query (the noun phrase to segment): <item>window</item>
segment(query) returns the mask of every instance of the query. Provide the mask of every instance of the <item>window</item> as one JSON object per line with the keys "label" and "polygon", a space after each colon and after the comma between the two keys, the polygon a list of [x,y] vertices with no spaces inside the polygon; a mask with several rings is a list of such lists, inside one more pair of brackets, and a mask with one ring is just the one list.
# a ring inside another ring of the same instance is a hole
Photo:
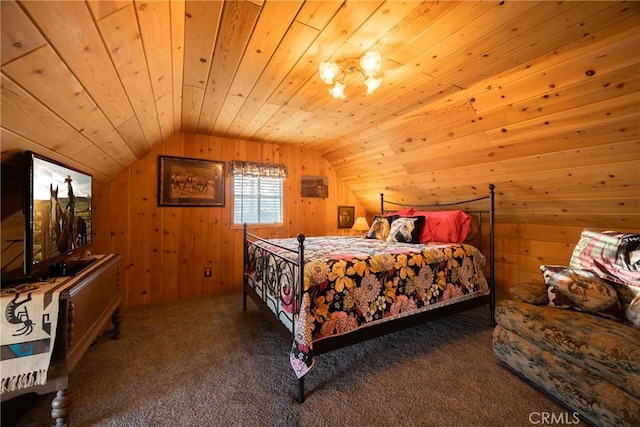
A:
{"label": "window", "polygon": [[233,181],[234,203],[234,224],[241,224],[245,223],[256,224],[283,224],[283,178],[254,177],[235,176]]}
{"label": "window", "polygon": [[281,224],[285,221],[283,215],[284,181],[287,175],[286,167],[282,165],[274,165],[244,162],[231,162],[230,169],[233,179],[233,223],[237,225],[245,223],[254,224]]}

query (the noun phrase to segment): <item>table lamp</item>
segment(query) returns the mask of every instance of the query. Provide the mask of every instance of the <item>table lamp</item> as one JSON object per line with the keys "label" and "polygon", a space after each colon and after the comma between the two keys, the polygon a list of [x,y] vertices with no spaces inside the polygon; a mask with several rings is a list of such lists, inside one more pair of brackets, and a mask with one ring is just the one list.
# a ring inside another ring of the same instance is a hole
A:
{"label": "table lamp", "polygon": [[351,229],[357,231],[359,236],[364,236],[364,234],[368,231],[370,227],[365,217],[357,217]]}

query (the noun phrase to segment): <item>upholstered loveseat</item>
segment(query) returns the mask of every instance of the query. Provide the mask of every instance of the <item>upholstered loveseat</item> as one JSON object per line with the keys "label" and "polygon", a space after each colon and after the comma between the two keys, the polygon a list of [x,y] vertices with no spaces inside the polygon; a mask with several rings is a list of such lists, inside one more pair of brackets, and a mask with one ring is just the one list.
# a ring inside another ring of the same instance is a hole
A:
{"label": "upholstered loveseat", "polygon": [[572,416],[598,426],[640,426],[640,279],[640,234],[600,233],[585,229],[573,253],[569,266],[541,266],[544,283],[532,283],[519,285],[511,289],[512,299],[500,301],[496,309],[496,325],[493,335],[493,350],[503,364],[556,399],[572,412]]}

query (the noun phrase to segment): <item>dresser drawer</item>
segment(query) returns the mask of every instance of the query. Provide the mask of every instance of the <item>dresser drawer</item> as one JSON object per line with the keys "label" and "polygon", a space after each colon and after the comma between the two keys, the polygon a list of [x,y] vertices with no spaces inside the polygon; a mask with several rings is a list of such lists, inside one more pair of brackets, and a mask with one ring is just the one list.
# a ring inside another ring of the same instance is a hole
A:
{"label": "dresser drawer", "polygon": [[87,349],[103,331],[115,310],[120,305],[121,299],[119,285],[119,256],[104,265],[101,265],[93,271],[87,272],[79,282],[69,290],[69,297],[67,301],[67,365],[70,372]]}

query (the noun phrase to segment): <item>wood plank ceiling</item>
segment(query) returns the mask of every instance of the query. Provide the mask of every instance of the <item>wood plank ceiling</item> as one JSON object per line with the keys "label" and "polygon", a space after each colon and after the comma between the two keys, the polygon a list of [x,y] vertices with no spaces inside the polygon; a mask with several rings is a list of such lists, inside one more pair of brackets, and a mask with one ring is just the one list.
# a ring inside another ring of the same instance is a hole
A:
{"label": "wood plank ceiling", "polygon": [[[380,189],[391,193],[403,191],[415,199],[447,200],[450,188],[484,189],[489,181],[498,181],[505,200],[525,204],[552,192],[557,200],[586,190],[583,178],[560,185],[566,173],[537,174],[544,164],[568,162],[568,158],[540,155],[575,148],[576,135],[555,139],[541,122],[593,122],[602,126],[586,132],[593,141],[626,125],[624,144],[606,162],[619,163],[617,195],[638,209],[638,177],[632,166],[638,160],[638,52],[639,4],[634,2],[432,1],[101,1],[1,1],[2,150],[31,149],[93,173],[98,183],[107,182],[177,131],[298,145],[319,150],[371,211],[375,211]],[[333,100],[317,73],[319,62],[360,56],[373,48],[383,55],[382,87],[367,97],[358,74],[348,75],[346,101]],[[615,94],[599,95],[612,81],[625,88]],[[615,123],[601,116],[608,108],[616,111]],[[520,158],[533,159],[527,162],[503,162]],[[526,138],[536,144],[518,144]],[[575,100],[588,95],[588,102]],[[541,193],[528,191],[537,186]]]}

